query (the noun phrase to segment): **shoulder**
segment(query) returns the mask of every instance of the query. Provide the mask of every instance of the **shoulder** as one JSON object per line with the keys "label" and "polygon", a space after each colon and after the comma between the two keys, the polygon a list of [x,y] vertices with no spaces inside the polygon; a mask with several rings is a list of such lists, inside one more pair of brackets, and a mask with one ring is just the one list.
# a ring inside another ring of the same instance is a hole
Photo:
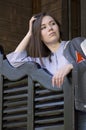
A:
{"label": "shoulder", "polygon": [[78,37],[71,39],[70,42],[76,44],[74,43],[79,44],[82,42],[86,39],[85,37]]}
{"label": "shoulder", "polygon": [[63,49],[71,51],[76,51],[80,52],[83,56],[85,55],[86,57],[86,38],[84,37],[78,37],[74,38],[70,40],[67,42],[66,43],[65,48]]}
{"label": "shoulder", "polygon": [[75,37],[77,38],[70,39],[70,40],[66,42],[65,47],[68,45],[69,46],[76,46],[74,47],[78,46],[81,46],[82,42],[86,40],[86,38],[84,37]]}

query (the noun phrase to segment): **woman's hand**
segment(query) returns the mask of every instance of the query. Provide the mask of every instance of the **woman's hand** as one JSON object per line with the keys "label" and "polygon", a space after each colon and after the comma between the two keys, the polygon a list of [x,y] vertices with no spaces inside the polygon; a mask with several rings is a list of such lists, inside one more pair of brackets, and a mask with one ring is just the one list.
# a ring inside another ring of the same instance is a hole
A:
{"label": "woman's hand", "polygon": [[37,19],[34,15],[30,20],[29,23],[29,33],[32,34],[32,30],[33,22]]}
{"label": "woman's hand", "polygon": [[64,80],[64,77],[73,69],[73,65],[72,64],[68,64],[66,65],[62,68],[61,68],[56,72],[52,78],[52,85],[55,86],[55,85],[59,87],[63,84]]}

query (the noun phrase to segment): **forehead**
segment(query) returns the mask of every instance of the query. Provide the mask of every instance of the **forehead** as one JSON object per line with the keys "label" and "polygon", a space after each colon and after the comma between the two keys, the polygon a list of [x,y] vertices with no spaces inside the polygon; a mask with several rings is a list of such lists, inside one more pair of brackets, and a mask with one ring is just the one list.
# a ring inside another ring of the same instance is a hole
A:
{"label": "forehead", "polygon": [[46,24],[52,21],[56,21],[50,16],[45,16],[42,18],[42,22],[40,23],[45,24]]}

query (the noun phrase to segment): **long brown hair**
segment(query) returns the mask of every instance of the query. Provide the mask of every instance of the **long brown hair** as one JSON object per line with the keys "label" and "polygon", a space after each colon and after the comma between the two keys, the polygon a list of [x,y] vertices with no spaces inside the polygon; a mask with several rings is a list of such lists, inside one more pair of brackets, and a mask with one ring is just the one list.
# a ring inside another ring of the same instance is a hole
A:
{"label": "long brown hair", "polygon": [[32,57],[36,57],[34,58],[39,57],[40,60],[43,65],[42,58],[43,57],[48,57],[49,55],[49,60],[52,61],[50,60],[51,52],[47,46],[42,42],[44,41],[41,41],[41,26],[42,18],[45,16],[50,16],[54,19],[57,24],[59,28],[60,38],[61,40],[61,31],[59,22],[49,14],[44,12],[42,13],[36,14],[35,16],[37,19],[33,22],[32,35],[30,39],[29,47],[28,52],[29,50],[29,55]]}

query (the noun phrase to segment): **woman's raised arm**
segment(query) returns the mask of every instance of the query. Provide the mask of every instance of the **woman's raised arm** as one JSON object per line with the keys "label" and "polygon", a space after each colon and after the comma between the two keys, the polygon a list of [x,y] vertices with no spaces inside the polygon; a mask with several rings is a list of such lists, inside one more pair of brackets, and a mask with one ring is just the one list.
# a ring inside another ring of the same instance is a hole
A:
{"label": "woman's raised arm", "polygon": [[30,40],[30,38],[32,34],[32,29],[33,21],[37,19],[33,16],[30,20],[29,23],[29,30],[26,35],[20,43],[15,50],[15,52],[21,52],[27,49],[25,48],[27,47]]}

